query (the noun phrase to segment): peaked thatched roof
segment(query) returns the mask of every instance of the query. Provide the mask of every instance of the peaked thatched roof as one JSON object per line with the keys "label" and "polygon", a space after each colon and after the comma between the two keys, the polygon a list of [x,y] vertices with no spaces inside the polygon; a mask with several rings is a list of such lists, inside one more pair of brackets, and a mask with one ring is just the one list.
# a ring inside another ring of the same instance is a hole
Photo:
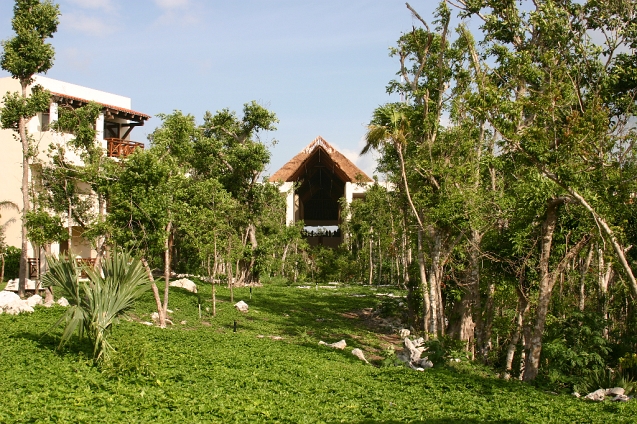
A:
{"label": "peaked thatched roof", "polygon": [[319,136],[270,177],[269,181],[272,182],[284,181],[282,182],[296,181],[311,158],[316,154],[326,153],[328,158],[333,164],[333,171],[345,182],[370,182],[374,181],[353,163],[320,136]]}

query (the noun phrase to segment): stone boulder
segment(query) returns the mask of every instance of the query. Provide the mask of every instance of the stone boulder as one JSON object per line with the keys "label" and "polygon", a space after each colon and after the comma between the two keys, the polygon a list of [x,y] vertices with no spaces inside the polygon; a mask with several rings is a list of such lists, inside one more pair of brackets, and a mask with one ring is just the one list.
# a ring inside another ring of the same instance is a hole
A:
{"label": "stone boulder", "polygon": [[329,344],[323,341],[319,341],[319,345],[325,345],[325,346],[341,350],[346,349],[344,348],[348,345],[347,344],[345,340],[340,340],[340,341],[333,343]]}
{"label": "stone boulder", "polygon": [[362,350],[358,348],[356,348],[352,350],[352,354],[358,358],[359,359],[368,364],[369,364],[368,360],[366,359]]}
{"label": "stone boulder", "polygon": [[193,293],[197,293],[197,288],[196,284],[192,281],[186,278],[181,278],[181,279],[173,281],[170,284],[171,287],[177,287],[182,288],[188,291]]}
{"label": "stone boulder", "polygon": [[249,306],[248,308],[248,304],[241,300],[234,305],[235,308],[241,312],[248,312]]}
{"label": "stone boulder", "polygon": [[15,315],[19,314],[23,312],[32,312],[34,311],[33,307],[29,305],[27,300],[23,300],[15,293],[11,291],[2,290],[4,291],[0,291],[0,308],[3,312],[8,314]]}
{"label": "stone boulder", "polygon": [[421,357],[425,351],[423,338],[416,339],[412,341],[406,336],[403,343],[404,349],[397,354],[397,359],[403,362],[411,368],[418,371],[423,371],[426,369],[433,367],[433,363],[427,359],[429,357]]}

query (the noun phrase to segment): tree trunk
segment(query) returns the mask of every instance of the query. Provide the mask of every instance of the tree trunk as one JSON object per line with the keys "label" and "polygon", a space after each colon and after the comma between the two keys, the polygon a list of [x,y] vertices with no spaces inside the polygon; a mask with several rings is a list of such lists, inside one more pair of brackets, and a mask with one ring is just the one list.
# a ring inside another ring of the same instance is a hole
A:
{"label": "tree trunk", "polygon": [[532,330],[528,351],[526,358],[524,376],[524,381],[529,381],[535,379],[538,373],[540,364],[540,358],[542,347],[542,337],[547,315],[553,288],[559,276],[564,270],[569,262],[590,239],[590,237],[587,233],[575,246],[571,247],[564,257],[553,271],[549,272],[549,262],[554,232],[557,221],[557,209],[561,204],[570,200],[562,197],[550,200],[548,205],[545,219],[542,228],[542,234],[541,253],[539,265],[540,273],[540,283],[538,300],[535,323]]}
{"label": "tree trunk", "polygon": [[422,229],[418,228],[418,261],[421,284],[423,301],[423,330],[426,338],[428,338],[430,328],[431,312],[431,303],[428,289],[425,259],[423,249],[423,233]]}
{"label": "tree trunk", "polygon": [[[18,294],[22,299],[25,296],[26,282],[28,275],[28,244],[26,222],[26,217],[30,209],[29,182],[29,162],[30,156],[29,141],[26,132],[26,121],[24,117],[20,117],[18,126],[23,155],[22,160],[22,191],[23,203],[21,229],[21,250],[19,274]],[[26,82],[21,81],[22,96],[23,102],[26,102],[27,92],[27,86]]]}
{"label": "tree trunk", "polygon": [[169,295],[171,264],[172,237],[172,221],[169,221],[166,227],[166,233],[167,235],[165,243],[164,258],[164,275],[165,285],[162,308],[165,320],[167,318],[167,314]]}
{"label": "tree trunk", "polygon": [[598,250],[598,283],[599,295],[600,311],[605,324],[603,332],[603,338],[608,339],[609,328],[608,327],[608,320],[609,316],[608,311],[609,307],[608,290],[608,286],[614,275],[612,266],[612,262],[605,263],[604,256],[604,252],[600,247]]}
{"label": "tree trunk", "polygon": [[518,295],[518,306],[516,316],[516,326],[511,337],[511,340],[508,346],[505,363],[505,373],[504,378],[509,379],[512,371],[513,361],[517,346],[521,336],[524,324],[530,310],[530,304],[521,287],[519,287],[517,291]]}
{"label": "tree trunk", "polygon": [[371,286],[373,283],[373,239],[372,235],[373,229],[370,230],[369,249],[369,273],[368,284]]}
{"label": "tree trunk", "polygon": [[583,312],[585,308],[585,301],[586,293],[585,288],[586,274],[587,274],[591,264],[594,250],[592,245],[589,250],[585,261],[581,262],[580,267],[580,277],[579,300],[579,308],[580,312]]}
{"label": "tree trunk", "polygon": [[156,304],[157,309],[159,317],[159,323],[161,328],[166,328],[166,323],[164,311],[162,307],[161,299],[159,294],[157,285],[156,284],[150,268],[146,259],[142,257],[141,261],[145,268],[150,281],[151,281],[151,287]]}

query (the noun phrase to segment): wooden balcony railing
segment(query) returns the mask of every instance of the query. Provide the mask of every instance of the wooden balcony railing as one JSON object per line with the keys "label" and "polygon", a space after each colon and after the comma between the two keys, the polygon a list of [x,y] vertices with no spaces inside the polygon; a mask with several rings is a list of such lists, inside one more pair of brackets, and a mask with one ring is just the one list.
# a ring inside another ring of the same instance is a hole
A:
{"label": "wooden balcony railing", "polygon": [[139,148],[143,149],[144,147],[143,143],[130,141],[117,138],[106,138],[107,142],[107,156],[109,157],[124,158],[133,153],[135,149]]}

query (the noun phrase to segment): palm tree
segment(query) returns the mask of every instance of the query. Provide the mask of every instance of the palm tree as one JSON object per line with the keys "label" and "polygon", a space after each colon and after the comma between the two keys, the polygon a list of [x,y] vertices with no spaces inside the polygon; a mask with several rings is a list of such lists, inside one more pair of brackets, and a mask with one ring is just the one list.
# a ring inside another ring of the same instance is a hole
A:
{"label": "palm tree", "polygon": [[[68,300],[70,305],[66,312],[55,325],[65,322],[65,328],[61,339],[60,348],[78,331],[80,337],[86,335],[93,346],[95,361],[106,360],[114,349],[107,339],[112,327],[143,293],[150,288],[150,280],[141,261],[133,258],[129,253],[117,251],[103,262],[102,268],[98,270],[78,266],[72,257],[48,258],[49,270],[41,279],[45,287],[56,286]],[[83,269],[88,276],[88,281],[79,278]]]}
{"label": "palm tree", "polygon": [[[6,230],[10,224],[14,223],[17,220],[13,217],[0,225],[0,259],[1,263],[0,272],[0,284],[4,282],[5,259],[7,252],[7,247],[5,237]],[[14,202],[5,200],[6,201],[0,201],[0,210],[5,209],[14,210],[19,213],[19,208]]]}
{"label": "palm tree", "polygon": [[412,136],[411,123],[408,114],[408,106],[403,103],[389,103],[379,107],[374,111],[371,123],[368,127],[365,137],[366,144],[362,150],[361,155],[368,153],[371,149],[380,150],[384,144],[391,144],[398,154],[401,170],[401,175],[405,193],[413,213],[418,223],[420,229],[425,230],[422,221],[413,203],[410,193],[405,168],[405,163],[403,150],[407,144],[408,139]]}

